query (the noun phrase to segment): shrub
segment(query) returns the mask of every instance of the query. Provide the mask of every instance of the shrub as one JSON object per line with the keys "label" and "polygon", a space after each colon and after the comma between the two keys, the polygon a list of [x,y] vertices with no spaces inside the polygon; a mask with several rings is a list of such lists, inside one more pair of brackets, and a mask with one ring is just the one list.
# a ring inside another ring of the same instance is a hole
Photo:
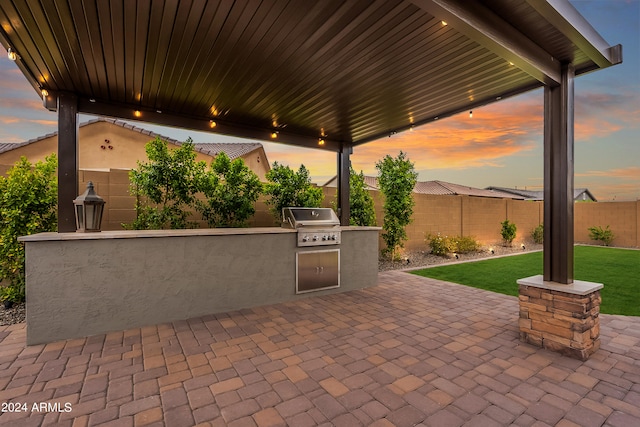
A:
{"label": "shrub", "polygon": [[314,186],[311,182],[309,173],[305,166],[301,165],[298,172],[294,172],[291,168],[274,162],[272,169],[266,175],[268,182],[264,186],[263,192],[267,195],[271,197],[265,202],[271,206],[271,213],[279,223],[282,218],[282,208],[287,207],[320,207],[322,201],[324,196],[322,189]]}
{"label": "shrub", "polygon": [[533,230],[531,234],[533,241],[537,244],[541,244],[543,243],[544,235],[544,228],[543,224],[540,224]]}
{"label": "shrub", "polygon": [[454,238],[457,253],[469,253],[476,252],[480,250],[481,246],[473,237],[465,236],[459,236]]}
{"label": "shrub", "polygon": [[246,166],[243,160],[239,158],[231,161],[225,152],[220,152],[212,163],[210,169],[203,175],[200,188],[206,199],[196,201],[196,208],[202,215],[203,219],[207,221],[210,227],[239,227],[244,226],[246,222],[255,212],[255,204],[261,192],[262,186],[257,175]]}
{"label": "shrub", "polygon": [[452,239],[447,236],[441,236],[439,232],[436,236],[429,234],[426,238],[429,242],[432,254],[440,256],[445,256],[456,251],[456,247],[455,243]]}
{"label": "shrub", "polygon": [[385,252],[390,253],[393,258],[398,248],[404,246],[404,242],[407,238],[405,227],[410,223],[414,204],[412,193],[418,177],[413,164],[406,158],[402,150],[395,159],[388,155],[376,164],[379,174],[379,185],[384,198],[384,220],[382,237],[386,244]]}
{"label": "shrub", "polygon": [[609,225],[608,224],[604,230],[601,226],[594,226],[588,228],[589,232],[589,235],[592,240],[601,241],[603,242],[604,246],[609,246],[615,237],[613,231],[609,229]]}
{"label": "shrub", "polygon": [[512,223],[507,219],[501,223],[501,235],[505,244],[511,246],[512,243],[516,236],[517,227],[516,227],[515,223]]}
{"label": "shrub", "polygon": [[7,176],[0,176],[0,280],[8,279],[9,284],[1,291],[2,299],[17,302],[23,301],[25,296],[25,254],[24,245],[18,241],[18,237],[35,233],[55,231],[57,227],[57,180],[55,173],[57,166],[57,158],[54,154],[47,157],[44,162],[38,162],[33,166],[24,156],[8,171]]}
{"label": "shrub", "polygon": [[445,256],[452,253],[459,253],[461,254],[475,252],[479,251],[481,246],[473,237],[463,236],[450,237],[446,236],[442,237],[439,232],[438,234],[434,236],[429,234],[426,238],[429,242],[432,254],[441,256]]}
{"label": "shrub", "polygon": [[206,165],[204,161],[196,162],[196,153],[190,138],[177,149],[169,150],[166,142],[157,137],[145,146],[148,159],[147,163],[138,163],[138,168],[130,171],[131,191],[136,198],[136,218],[130,227],[136,229],[175,229],[192,227],[196,224],[186,221],[191,213],[187,209],[195,207],[195,196],[202,180]]}

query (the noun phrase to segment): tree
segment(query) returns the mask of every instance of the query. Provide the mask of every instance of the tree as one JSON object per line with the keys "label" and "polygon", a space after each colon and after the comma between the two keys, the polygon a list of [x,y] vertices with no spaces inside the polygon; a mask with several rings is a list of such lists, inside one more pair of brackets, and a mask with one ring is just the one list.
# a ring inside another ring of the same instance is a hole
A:
{"label": "tree", "polygon": [[361,226],[376,226],[376,218],[373,199],[367,188],[363,172],[356,174],[352,167],[350,165],[350,178],[349,182],[350,186],[350,195],[349,199],[350,209],[350,225]]}
{"label": "tree", "polygon": [[195,205],[195,197],[202,179],[206,166],[205,161],[196,162],[196,155],[191,138],[175,150],[169,150],[166,142],[157,137],[146,145],[145,149],[149,160],[146,164],[138,162],[138,168],[131,170],[130,177],[132,194],[136,196],[136,218],[130,226],[135,229],[178,229],[194,225],[187,221],[189,214],[188,209]]}
{"label": "tree", "polygon": [[278,222],[281,220],[282,207],[320,207],[324,195],[321,188],[313,186],[311,182],[309,173],[305,166],[301,165],[298,172],[294,172],[291,168],[274,162],[272,169],[266,175],[268,182],[264,187],[264,193],[271,197],[265,202],[271,206],[271,212]]}
{"label": "tree", "polygon": [[417,181],[417,174],[414,169],[414,164],[407,159],[405,154],[401,151],[396,159],[388,155],[376,164],[379,174],[378,184],[384,197],[384,219],[382,236],[387,246],[385,251],[395,258],[397,249],[404,246],[404,242],[407,238],[405,227],[410,223],[414,204],[412,193]]}
{"label": "tree", "polygon": [[207,221],[210,227],[239,227],[244,226],[246,222],[255,212],[254,205],[262,191],[262,185],[257,175],[246,166],[243,160],[239,158],[231,161],[226,153],[222,152],[217,155],[210,168],[203,177],[201,189],[206,199],[205,201],[197,201],[196,208],[202,215],[203,219]]}
{"label": "tree", "polygon": [[8,279],[10,285],[2,289],[2,298],[17,302],[23,301],[25,293],[25,253],[23,243],[18,241],[18,237],[43,232],[49,232],[57,230],[57,198],[58,190],[56,174],[57,162],[56,154],[51,155],[45,158],[45,162],[37,162],[34,166],[23,156],[8,172],[6,177],[0,175],[0,280]]}

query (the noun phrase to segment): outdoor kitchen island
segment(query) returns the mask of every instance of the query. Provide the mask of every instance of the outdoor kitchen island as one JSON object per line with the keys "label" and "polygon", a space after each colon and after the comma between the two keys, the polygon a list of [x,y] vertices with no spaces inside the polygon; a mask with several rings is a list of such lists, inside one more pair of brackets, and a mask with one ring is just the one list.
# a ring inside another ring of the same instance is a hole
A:
{"label": "outdoor kitchen island", "polygon": [[26,246],[27,344],[31,345],[162,323],[276,303],[316,295],[349,291],[376,285],[377,273],[379,227],[348,227],[339,227],[342,241],[334,249],[339,248],[339,287],[296,294],[297,255],[319,250],[319,247],[297,247],[297,230],[278,227],[135,231],[106,231],[95,233],[42,233],[19,238]]}

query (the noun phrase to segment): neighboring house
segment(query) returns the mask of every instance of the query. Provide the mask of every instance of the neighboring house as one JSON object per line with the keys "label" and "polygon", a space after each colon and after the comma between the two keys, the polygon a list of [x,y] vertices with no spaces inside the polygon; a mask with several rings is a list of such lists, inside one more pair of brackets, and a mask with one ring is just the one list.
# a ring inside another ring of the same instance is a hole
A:
{"label": "neighboring house", "polygon": [[[487,187],[487,190],[493,190],[508,193],[519,196],[527,200],[543,200],[544,195],[544,191],[538,191],[526,190],[514,188],[507,188],[491,186],[492,187]],[[574,191],[574,201],[578,202],[581,201],[590,201],[597,202],[596,198],[592,194],[587,188],[575,188]]]}
{"label": "neighboring house", "polygon": [[[475,188],[436,180],[434,181],[419,181],[414,188],[413,192],[419,194],[442,195],[463,195],[481,197],[519,199],[523,199],[524,197],[510,193],[493,190]],[[368,190],[379,190],[377,177],[365,176],[365,183]],[[326,187],[337,187],[337,176],[335,176],[323,185]]]}
{"label": "neighboring house", "polygon": [[[137,167],[137,161],[147,161],[145,145],[157,136],[171,145],[180,146],[182,142],[132,125],[123,121],[106,118],[98,118],[79,125],[79,169],[88,170],[132,169]],[[208,165],[221,152],[225,152],[231,159],[242,158],[247,166],[257,174],[261,181],[266,181],[266,173],[271,169],[262,144],[255,142],[247,143],[194,143],[197,154],[197,160],[204,160]],[[0,143],[0,165],[12,165],[24,155],[32,163],[42,160],[52,153],[57,153],[57,131],[22,143]]]}

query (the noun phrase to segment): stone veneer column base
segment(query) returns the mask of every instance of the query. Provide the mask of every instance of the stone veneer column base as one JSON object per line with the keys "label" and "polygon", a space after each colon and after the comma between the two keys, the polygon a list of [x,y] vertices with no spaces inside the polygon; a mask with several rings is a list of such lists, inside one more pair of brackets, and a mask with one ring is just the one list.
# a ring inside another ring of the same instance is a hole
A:
{"label": "stone veneer column base", "polygon": [[601,301],[600,291],[602,284],[580,281],[568,285],[551,282],[544,282],[542,274],[518,280],[519,288],[519,318],[520,340],[524,342],[558,352],[564,355],[579,359],[584,361],[600,347],[600,334],[599,313]]}

